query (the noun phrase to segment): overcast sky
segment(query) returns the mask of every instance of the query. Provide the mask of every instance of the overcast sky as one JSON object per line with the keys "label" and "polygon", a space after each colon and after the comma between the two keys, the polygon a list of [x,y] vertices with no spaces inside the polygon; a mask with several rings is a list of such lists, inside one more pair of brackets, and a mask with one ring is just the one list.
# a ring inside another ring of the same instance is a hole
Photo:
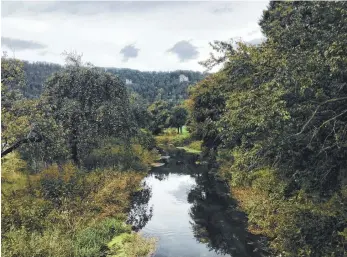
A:
{"label": "overcast sky", "polygon": [[128,68],[143,70],[157,70],[165,71],[181,69],[198,70],[204,69],[197,63],[207,58],[211,49],[208,43],[215,40],[242,39],[243,41],[257,43],[263,39],[258,22],[268,2],[251,1],[235,2],[217,2],[213,1],[205,2],[143,2],[118,2],[114,1],[102,2],[72,2],[68,1],[60,2],[53,1],[45,2],[26,2],[2,1],[1,14],[1,45],[2,51],[8,51],[9,55],[23,60],[52,62],[62,64],[64,60],[61,54],[64,50],[83,53],[83,60],[90,62],[97,66]]}

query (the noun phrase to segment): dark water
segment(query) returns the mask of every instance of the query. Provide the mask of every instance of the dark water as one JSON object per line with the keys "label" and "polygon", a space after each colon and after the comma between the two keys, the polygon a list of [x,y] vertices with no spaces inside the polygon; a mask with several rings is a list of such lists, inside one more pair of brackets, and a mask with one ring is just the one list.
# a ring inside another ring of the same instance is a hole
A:
{"label": "dark water", "polygon": [[144,189],[135,195],[132,209],[129,215],[129,223],[133,224],[134,228],[147,237],[154,237],[158,238],[157,250],[153,256],[160,257],[174,257],[225,256],[248,257],[268,256],[260,249],[260,238],[252,235],[246,231],[247,221],[246,215],[236,209],[236,204],[229,195],[230,191],[227,184],[215,176],[215,172],[209,170],[204,166],[194,164],[195,156],[176,153],[165,166],[153,169],[151,173],[144,179]]}

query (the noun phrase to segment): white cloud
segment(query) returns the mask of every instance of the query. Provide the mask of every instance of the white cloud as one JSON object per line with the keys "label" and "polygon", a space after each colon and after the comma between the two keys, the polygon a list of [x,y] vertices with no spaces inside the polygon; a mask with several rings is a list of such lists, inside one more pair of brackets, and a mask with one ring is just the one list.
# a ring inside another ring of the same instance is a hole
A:
{"label": "white cloud", "polygon": [[[31,3],[23,3],[2,2],[2,36],[17,39],[36,42],[46,46],[46,55],[37,50],[16,51],[16,57],[32,61],[45,61],[63,63],[63,58],[59,55],[65,50],[76,50],[83,53],[83,59],[99,66],[116,67],[124,67],[145,70],[172,70],[181,69],[204,70],[197,62],[206,59],[210,51],[208,43],[217,40],[226,40],[230,38],[241,38],[245,41],[250,41],[261,37],[260,29],[257,24],[262,14],[262,10],[266,8],[268,2],[213,2],[84,2],[42,2],[38,5]],[[189,41],[199,53],[199,59],[181,62],[178,58],[167,52],[174,44],[181,41]],[[140,53],[126,62],[122,62],[123,56],[120,52],[125,46],[135,44]]]}

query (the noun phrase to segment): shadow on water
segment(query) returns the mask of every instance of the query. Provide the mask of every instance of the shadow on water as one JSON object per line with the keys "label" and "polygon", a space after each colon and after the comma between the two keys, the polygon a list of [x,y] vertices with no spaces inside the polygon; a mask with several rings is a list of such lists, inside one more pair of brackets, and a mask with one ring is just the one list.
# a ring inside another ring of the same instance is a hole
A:
{"label": "shadow on water", "polygon": [[[188,154],[183,151],[170,152],[171,157],[165,166],[152,169],[148,177],[154,178],[162,183],[180,175],[185,176],[189,175],[193,182],[189,187],[186,193],[182,192],[185,203],[189,205],[188,212],[170,214],[175,215],[178,224],[180,220],[187,220],[185,228],[195,240],[191,241],[189,248],[185,248],[180,256],[226,256],[247,257],[269,256],[264,250],[260,250],[265,246],[264,238],[250,234],[247,230],[247,218],[245,214],[237,209],[237,205],[230,195],[230,190],[227,183],[216,176],[216,170],[208,169],[206,165],[197,165],[198,156],[193,154]],[[134,227],[137,230],[144,228],[153,215],[153,209],[159,209],[164,207],[161,205],[148,206],[151,196],[151,188],[146,184],[134,197],[133,208],[129,215],[129,221]],[[194,246],[191,244],[203,245],[207,246],[205,252],[198,255],[193,251]],[[166,254],[172,250],[160,249],[155,256],[177,256]],[[180,233],[176,233],[174,240],[183,243],[189,239],[183,237]],[[156,220],[160,220],[173,219],[166,214],[167,216],[157,218]],[[172,246],[165,244],[164,248],[173,248],[178,246]],[[173,205],[169,202],[163,202],[164,205]],[[157,235],[152,231],[151,237]],[[160,233],[159,237],[167,237]],[[171,183],[178,183],[176,180]]]}
{"label": "shadow on water", "polygon": [[215,174],[206,171],[196,178],[197,185],[188,193],[188,202],[192,204],[189,215],[192,219],[191,223],[194,235],[198,241],[207,244],[210,249],[221,254],[228,254],[232,256],[244,257],[251,256],[265,256],[259,249],[258,242],[261,238],[250,234],[247,230],[247,218],[245,214],[237,210],[236,202],[229,196],[229,189],[225,182],[216,178]]}
{"label": "shadow on water", "polygon": [[152,217],[153,213],[153,206],[149,206],[148,204],[151,197],[151,188],[145,183],[147,182],[143,182],[141,189],[135,192],[132,197],[131,207],[130,211],[128,215],[127,223],[132,225],[132,230],[137,231],[143,228]]}

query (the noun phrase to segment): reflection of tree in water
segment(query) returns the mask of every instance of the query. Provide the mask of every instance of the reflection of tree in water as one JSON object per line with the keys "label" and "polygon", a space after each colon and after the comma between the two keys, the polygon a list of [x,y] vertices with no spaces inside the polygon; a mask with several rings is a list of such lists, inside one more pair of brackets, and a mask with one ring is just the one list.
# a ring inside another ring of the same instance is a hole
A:
{"label": "reflection of tree in water", "polygon": [[153,213],[153,209],[152,205],[149,209],[148,203],[151,196],[151,188],[144,182],[141,190],[138,191],[133,194],[132,202],[131,205],[131,209],[128,215],[128,218],[127,223],[132,225],[133,229],[137,231],[143,228],[152,217]]}
{"label": "reflection of tree in water", "polygon": [[196,178],[197,185],[192,189],[188,195],[188,202],[192,204],[190,215],[193,221],[191,224],[193,229],[193,233],[198,241],[207,244],[210,249],[215,251],[220,254],[228,254],[239,257],[262,256],[256,249],[254,236],[247,232],[247,220],[244,214],[236,210],[236,203],[228,196],[229,190],[225,182],[216,179],[215,175],[209,172],[205,172]]}

